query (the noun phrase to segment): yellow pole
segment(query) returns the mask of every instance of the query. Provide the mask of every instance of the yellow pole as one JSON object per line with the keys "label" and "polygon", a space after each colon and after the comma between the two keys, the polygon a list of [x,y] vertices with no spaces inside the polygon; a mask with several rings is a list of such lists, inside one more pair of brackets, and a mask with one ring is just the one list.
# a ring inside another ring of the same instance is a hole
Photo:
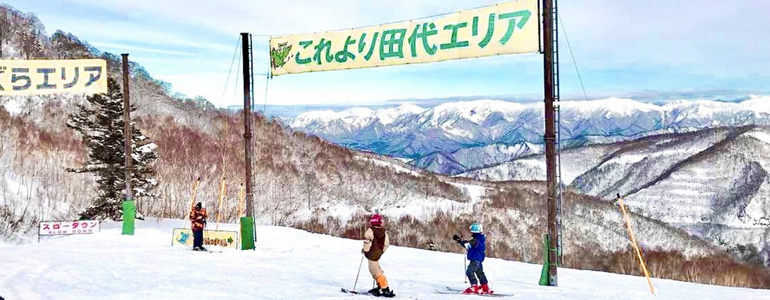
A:
{"label": "yellow pole", "polygon": [[220,219],[221,204],[226,192],[226,162],[224,152],[224,148],[223,146],[222,160],[222,164],[223,168],[222,173],[222,180],[220,186],[220,190],[217,209],[217,221],[216,230],[218,230]]}
{"label": "yellow pole", "polygon": [[195,200],[197,192],[197,188],[201,179],[202,178],[198,177],[193,186],[193,188],[191,192],[191,204],[189,209],[186,213],[184,219],[183,228],[186,228],[186,222],[189,217],[189,213],[193,208],[195,204]]}
{"label": "yellow pole", "polygon": [[239,218],[243,216],[243,208],[245,200],[245,190],[243,185],[241,182],[240,189],[240,195],[239,210],[239,214],[238,216]]}
{"label": "yellow pole", "polygon": [[651,292],[655,296],[655,290],[651,280],[645,263],[642,256],[636,240],[631,226],[630,219],[626,211],[623,199],[619,197],[617,202],[619,203],[622,212],[624,217],[628,232],[634,248],[638,257],[640,266],[645,276]]}
{"label": "yellow pole", "polygon": [[217,221],[216,230],[218,230],[218,228],[220,220],[220,211],[222,200],[223,200],[226,189],[226,181],[225,183],[226,178],[227,177],[223,176],[220,187],[220,192],[218,201],[217,212]]}

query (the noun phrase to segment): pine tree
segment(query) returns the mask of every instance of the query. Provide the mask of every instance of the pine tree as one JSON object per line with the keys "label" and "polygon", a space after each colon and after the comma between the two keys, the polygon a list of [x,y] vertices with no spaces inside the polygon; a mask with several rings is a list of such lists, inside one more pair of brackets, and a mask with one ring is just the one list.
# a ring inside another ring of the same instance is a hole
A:
{"label": "pine tree", "polygon": [[[81,219],[105,219],[120,220],[122,216],[122,204],[125,188],[125,173],[123,104],[122,94],[116,81],[112,78],[108,78],[108,94],[97,94],[87,97],[87,105],[77,104],[78,112],[70,115],[67,125],[81,134],[84,144],[88,150],[88,160],[82,168],[67,168],[67,172],[84,173],[95,173],[98,178],[98,195],[93,204],[80,215]],[[139,200],[145,198],[152,199],[157,196],[151,192],[158,183],[153,177],[154,171],[150,166],[157,157],[155,150],[157,146],[144,136],[136,126],[132,126],[132,187],[134,199]],[[131,105],[130,110],[135,111],[135,106]]]}

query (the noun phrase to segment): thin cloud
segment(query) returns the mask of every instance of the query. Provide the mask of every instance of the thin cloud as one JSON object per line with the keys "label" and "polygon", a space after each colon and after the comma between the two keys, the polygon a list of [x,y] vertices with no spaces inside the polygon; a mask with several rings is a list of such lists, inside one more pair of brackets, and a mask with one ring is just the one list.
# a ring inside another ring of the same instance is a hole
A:
{"label": "thin cloud", "polygon": [[134,46],[123,44],[112,43],[100,42],[94,42],[90,44],[96,47],[105,48],[100,50],[104,51],[104,49],[116,49],[129,50],[152,53],[173,55],[180,56],[185,56],[189,57],[196,56],[194,53],[177,51],[145,47]]}

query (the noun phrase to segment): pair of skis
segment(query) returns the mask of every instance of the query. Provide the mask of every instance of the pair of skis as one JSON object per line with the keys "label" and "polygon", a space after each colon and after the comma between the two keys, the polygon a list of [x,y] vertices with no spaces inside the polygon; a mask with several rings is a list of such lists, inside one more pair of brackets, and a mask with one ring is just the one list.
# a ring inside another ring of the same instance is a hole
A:
{"label": "pair of skis", "polygon": [[208,250],[191,250],[195,252],[214,253],[222,253],[222,250],[210,250],[206,249]]}
{"label": "pair of skis", "polygon": [[[487,297],[506,297],[513,296],[513,294],[496,294],[498,293],[492,294],[461,294],[465,289],[457,289],[449,287],[446,287],[446,290],[434,290],[440,294],[448,294],[469,295],[473,295]],[[360,292],[346,289],[341,287],[341,291],[344,293],[375,296],[375,295],[369,293],[365,291]]]}
{"label": "pair of skis", "polygon": [[341,291],[344,293],[354,294],[361,295],[366,295],[378,297],[389,298],[395,297],[395,295],[391,296],[386,296],[376,295],[372,294],[367,291],[359,291],[349,290],[345,288],[341,288]]}
{"label": "pair of skis", "polygon": [[441,294],[454,294],[467,295],[471,295],[489,297],[506,297],[513,296],[513,294],[500,294],[496,293],[490,294],[463,294],[464,289],[459,289],[448,287],[447,286],[445,291],[438,290],[434,290],[438,293]]}

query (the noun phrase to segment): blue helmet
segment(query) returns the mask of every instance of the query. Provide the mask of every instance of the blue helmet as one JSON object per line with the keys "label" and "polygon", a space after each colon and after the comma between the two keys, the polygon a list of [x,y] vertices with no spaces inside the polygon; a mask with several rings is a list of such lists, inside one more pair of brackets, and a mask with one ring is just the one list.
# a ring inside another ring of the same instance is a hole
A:
{"label": "blue helmet", "polygon": [[473,223],[469,228],[472,233],[481,233],[483,230],[482,225],[478,223]]}

